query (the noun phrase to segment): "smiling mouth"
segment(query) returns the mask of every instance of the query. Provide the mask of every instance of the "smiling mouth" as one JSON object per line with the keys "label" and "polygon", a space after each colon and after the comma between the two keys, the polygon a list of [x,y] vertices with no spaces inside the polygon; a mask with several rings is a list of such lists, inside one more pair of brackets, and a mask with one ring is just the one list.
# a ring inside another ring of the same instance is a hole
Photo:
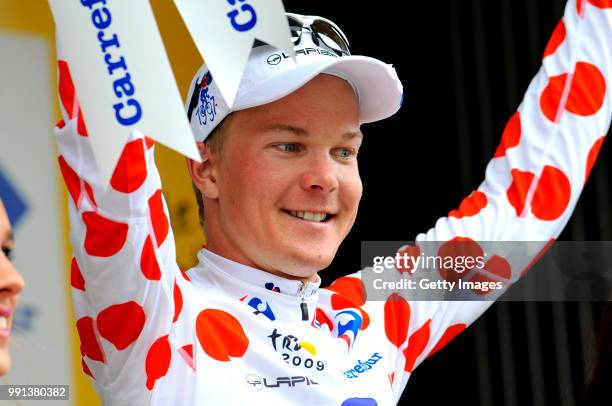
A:
{"label": "smiling mouth", "polygon": [[321,212],[296,211],[295,211],[283,210],[282,211],[292,216],[302,220],[318,223],[322,223],[328,221],[335,216],[329,213]]}

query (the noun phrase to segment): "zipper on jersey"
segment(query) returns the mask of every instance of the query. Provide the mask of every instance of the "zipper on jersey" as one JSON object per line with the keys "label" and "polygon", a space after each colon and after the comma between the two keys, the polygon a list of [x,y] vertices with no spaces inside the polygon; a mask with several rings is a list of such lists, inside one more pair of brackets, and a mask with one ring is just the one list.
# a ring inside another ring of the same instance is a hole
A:
{"label": "zipper on jersey", "polygon": [[301,299],[300,308],[301,308],[302,320],[305,321],[309,320],[308,312],[308,308],[306,303],[305,301],[306,283],[302,281],[300,281],[301,284],[299,288],[298,293]]}

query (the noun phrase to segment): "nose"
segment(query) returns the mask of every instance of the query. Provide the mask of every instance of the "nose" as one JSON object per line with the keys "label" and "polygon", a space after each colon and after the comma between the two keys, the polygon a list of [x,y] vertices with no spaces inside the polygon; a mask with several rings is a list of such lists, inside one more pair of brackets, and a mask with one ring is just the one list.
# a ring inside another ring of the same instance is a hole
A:
{"label": "nose", "polygon": [[0,255],[0,278],[0,298],[10,297],[20,293],[24,287],[25,283],[21,274],[16,270],[11,261],[2,255]]}
{"label": "nose", "polygon": [[327,193],[331,192],[337,189],[339,185],[337,173],[335,172],[332,160],[328,157],[316,157],[312,156],[307,162],[306,167],[301,175],[300,181],[302,189],[309,191],[315,190]]}

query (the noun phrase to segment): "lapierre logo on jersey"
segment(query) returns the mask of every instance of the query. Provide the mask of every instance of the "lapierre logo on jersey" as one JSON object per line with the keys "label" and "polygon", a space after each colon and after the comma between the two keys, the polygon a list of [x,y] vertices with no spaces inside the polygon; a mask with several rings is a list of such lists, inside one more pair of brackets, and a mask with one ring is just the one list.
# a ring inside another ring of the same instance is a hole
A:
{"label": "lapierre logo on jersey", "polygon": [[[296,336],[290,335],[284,335],[275,328],[269,336],[274,350],[281,353],[284,361],[289,364],[296,366],[302,366],[308,369],[315,368],[320,371],[324,370],[325,366],[324,362],[315,358],[317,353],[316,347],[310,342],[299,340]],[[312,355],[311,358],[308,354]]]}
{"label": "lapierre logo on jersey", "polygon": [[256,374],[248,374],[245,378],[250,389],[254,391],[259,391],[264,388],[280,388],[285,385],[290,388],[293,388],[297,386],[305,386],[318,385],[318,383],[308,377],[302,376],[293,376],[289,377],[285,376],[267,379],[269,378],[263,377],[263,378]]}
{"label": "lapierre logo on jersey", "polygon": [[342,372],[346,377],[351,379],[358,378],[360,374],[362,374],[372,369],[379,360],[383,358],[378,352],[374,352],[367,361],[363,361],[358,359],[357,363],[350,369]]}
{"label": "lapierre logo on jersey", "polygon": [[[307,48],[300,49],[295,51],[296,57],[301,56],[308,56],[313,54],[318,55],[330,56],[335,58],[340,57],[333,52],[318,48],[307,47]],[[282,62],[291,57],[283,52],[281,53],[274,53],[269,55],[266,60],[268,64],[273,66],[278,65]]]}

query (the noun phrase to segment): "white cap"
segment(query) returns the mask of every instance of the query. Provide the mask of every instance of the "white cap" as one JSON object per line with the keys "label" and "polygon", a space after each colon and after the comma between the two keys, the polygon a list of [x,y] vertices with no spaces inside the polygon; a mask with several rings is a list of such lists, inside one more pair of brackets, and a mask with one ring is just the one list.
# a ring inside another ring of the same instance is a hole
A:
{"label": "white cap", "polygon": [[395,114],[401,106],[403,98],[403,87],[393,66],[370,57],[362,56],[339,56],[332,51],[318,46],[311,40],[301,41],[295,48],[297,65],[286,54],[269,45],[264,45],[253,48],[232,108],[226,104],[213,76],[205,64],[199,69],[191,83],[186,102],[186,109],[196,141],[204,141],[216,126],[231,112],[262,105],[273,102],[290,94],[321,73],[331,74],[346,80],[353,88],[357,96],[360,108],[360,124],[382,120]]}

